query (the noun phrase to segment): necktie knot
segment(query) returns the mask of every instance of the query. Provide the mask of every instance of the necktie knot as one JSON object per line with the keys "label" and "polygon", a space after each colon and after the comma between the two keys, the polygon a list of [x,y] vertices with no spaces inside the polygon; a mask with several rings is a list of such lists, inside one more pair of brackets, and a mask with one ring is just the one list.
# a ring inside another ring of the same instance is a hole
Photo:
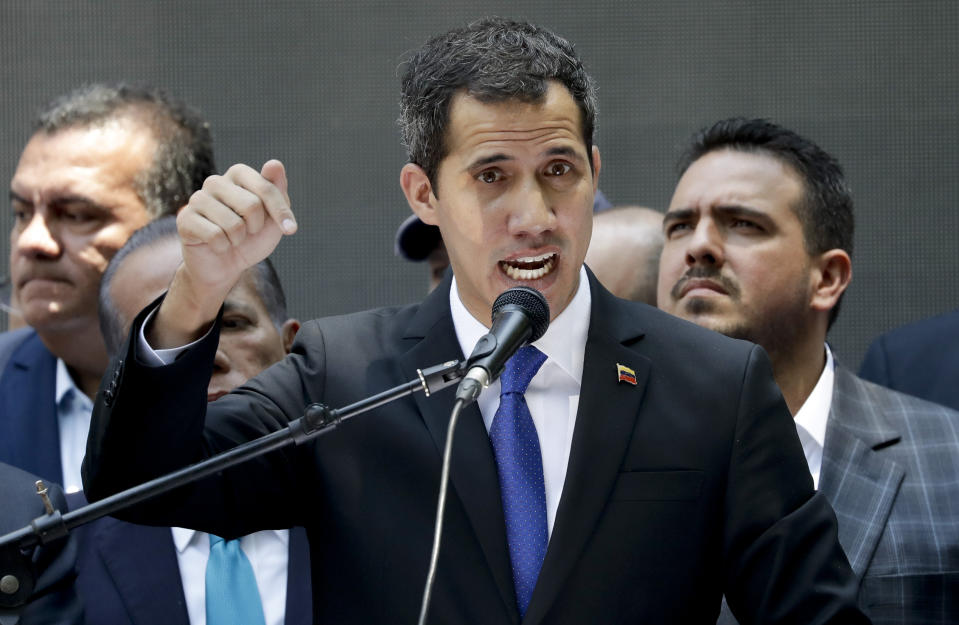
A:
{"label": "necktie knot", "polygon": [[524,394],[533,378],[547,358],[545,354],[531,345],[526,345],[521,348],[506,362],[504,372],[501,377],[501,394],[512,393]]}

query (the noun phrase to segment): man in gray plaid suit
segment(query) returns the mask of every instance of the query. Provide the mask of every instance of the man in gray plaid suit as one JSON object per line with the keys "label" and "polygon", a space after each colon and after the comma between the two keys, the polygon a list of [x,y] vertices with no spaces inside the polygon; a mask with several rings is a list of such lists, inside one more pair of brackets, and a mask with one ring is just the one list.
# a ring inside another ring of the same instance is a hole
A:
{"label": "man in gray plaid suit", "polygon": [[[658,307],[721,333],[759,343],[770,354],[776,379],[793,414],[814,482],[825,494],[838,516],[840,541],[860,582],[860,605],[875,623],[959,623],[959,412],[868,383],[835,361],[825,339],[852,274],[853,215],[851,198],[836,160],[810,141],[765,120],[728,119],[698,133],[680,163],[681,176],[664,220],[665,243],[659,274]],[[719,622],[735,622],[725,609]]]}

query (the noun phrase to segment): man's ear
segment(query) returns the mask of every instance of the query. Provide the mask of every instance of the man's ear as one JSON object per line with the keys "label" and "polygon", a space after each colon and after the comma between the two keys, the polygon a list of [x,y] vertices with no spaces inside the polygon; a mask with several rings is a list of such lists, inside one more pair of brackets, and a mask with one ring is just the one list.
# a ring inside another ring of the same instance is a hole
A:
{"label": "man's ear", "polygon": [[813,310],[828,311],[835,307],[843,293],[851,282],[852,274],[851,259],[846,251],[836,248],[822,254],[815,260],[812,275],[812,292],[810,306]]}
{"label": "man's ear", "polygon": [[592,150],[593,170],[593,178],[594,194],[598,189],[598,182],[601,165],[601,159],[599,150],[597,146],[593,145],[591,149]]}
{"label": "man's ear", "polygon": [[436,198],[433,192],[432,184],[424,170],[416,164],[408,163],[401,169],[400,183],[410,207],[420,220],[430,225],[437,225],[435,206]]}
{"label": "man's ear", "polygon": [[289,355],[296,335],[301,325],[299,321],[291,318],[284,323],[281,329],[281,339],[283,344],[284,352]]}

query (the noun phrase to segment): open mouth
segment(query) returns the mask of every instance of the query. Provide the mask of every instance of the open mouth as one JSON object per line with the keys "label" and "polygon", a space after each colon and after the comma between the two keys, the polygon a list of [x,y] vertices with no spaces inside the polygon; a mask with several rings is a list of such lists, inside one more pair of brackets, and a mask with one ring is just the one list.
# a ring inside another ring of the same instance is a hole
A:
{"label": "open mouth", "polygon": [[550,273],[554,268],[556,264],[558,256],[556,253],[547,253],[536,256],[526,257],[520,257],[508,260],[499,261],[500,267],[507,276],[514,280],[521,281],[535,280],[543,277]]}

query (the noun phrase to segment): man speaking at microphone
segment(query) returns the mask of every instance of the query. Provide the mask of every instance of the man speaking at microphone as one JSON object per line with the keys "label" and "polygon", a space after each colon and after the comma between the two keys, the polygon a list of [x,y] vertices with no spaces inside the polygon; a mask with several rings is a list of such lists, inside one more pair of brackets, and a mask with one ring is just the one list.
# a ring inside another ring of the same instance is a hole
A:
{"label": "man speaking at microphone", "polygon": [[[466,624],[715,623],[723,592],[740,622],[865,623],[857,609],[851,573],[837,541],[835,515],[813,487],[794,427],[760,348],[703,330],[645,306],[615,299],[584,268],[601,155],[592,142],[596,108],[594,86],[568,41],[534,25],[490,18],[433,38],[407,62],[402,83],[402,126],[410,161],[401,171],[400,184],[416,216],[441,229],[454,273],[421,304],[307,322],[300,331],[291,356],[208,407],[204,391],[216,346],[218,310],[237,277],[296,229],[282,164],[268,161],[259,172],[241,164],[207,181],[178,219],[185,258],[162,304],[139,315],[122,359],[114,363],[99,394],[85,467],[87,494],[96,499],[285,426],[314,401],[338,408],[417,377],[417,369],[467,356],[491,324],[491,305],[502,292],[519,284],[537,289],[548,301],[552,323],[544,335],[508,361],[503,375],[461,414],[452,453],[450,489],[428,622]],[[316,623],[415,623],[432,541],[441,460],[454,392],[450,388],[427,397],[419,393],[357,417],[303,446],[277,451],[137,508],[127,519],[187,526],[229,537],[271,527],[305,526],[310,536]]]}

